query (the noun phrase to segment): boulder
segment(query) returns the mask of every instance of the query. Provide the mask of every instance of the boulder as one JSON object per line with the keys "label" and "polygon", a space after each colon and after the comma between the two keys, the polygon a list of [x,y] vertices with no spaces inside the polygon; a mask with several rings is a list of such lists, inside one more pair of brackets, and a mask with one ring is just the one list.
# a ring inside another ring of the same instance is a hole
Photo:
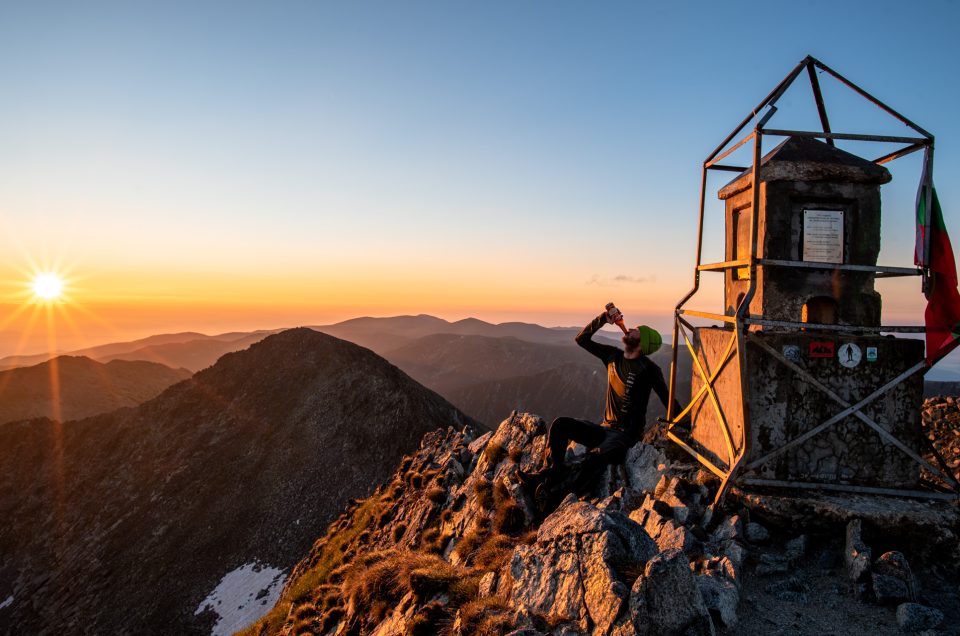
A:
{"label": "boulder", "polygon": [[628,487],[639,492],[652,493],[667,469],[668,463],[663,451],[653,446],[643,443],[638,443],[628,451],[624,466],[627,477]]}
{"label": "boulder", "polygon": [[665,517],[662,513],[672,514],[673,509],[658,500],[648,497],[640,508],[630,513],[630,519],[642,526],[645,531],[656,543],[660,551],[671,549],[679,549],[691,556],[703,553],[703,545],[693,534],[690,529],[678,523],[673,519]]}
{"label": "boulder", "polygon": [[716,626],[730,629],[736,626],[737,620],[737,607],[739,603],[739,592],[736,585],[724,577],[707,574],[696,578],[697,584],[706,606]]}
{"label": "boulder", "polygon": [[582,502],[571,496],[564,500],[559,508],[545,519],[537,533],[537,542],[547,542],[566,535],[580,535],[590,533],[610,532],[618,538],[624,547],[638,563],[644,563],[658,551],[657,546],[641,526],[625,514],[616,511],[602,510],[587,502]]}
{"label": "boulder", "polygon": [[882,605],[898,605],[906,602],[910,600],[910,596],[909,589],[904,581],[896,577],[880,574],[874,572],[871,576],[872,589],[875,600]]}
{"label": "boulder", "polygon": [[908,601],[916,601],[916,593],[917,585],[908,561],[903,553],[896,551],[889,551],[878,557],[872,566],[873,576],[873,586],[876,599],[882,604],[895,605]]}
{"label": "boulder", "polygon": [[733,515],[720,522],[713,532],[711,536],[714,541],[721,542],[732,539],[739,540],[744,537],[743,523],[739,515]]}
{"label": "boulder", "polygon": [[545,544],[521,545],[515,549],[510,565],[512,580],[511,598],[515,605],[538,613],[551,615],[561,620],[577,623],[582,630],[586,630],[588,621],[579,563],[578,542],[576,536],[568,536]]}
{"label": "boulder", "polygon": [[930,629],[934,629],[944,620],[944,615],[940,610],[919,604],[915,603],[904,603],[897,607],[896,613],[897,621],[901,631],[908,632],[917,632]]}
{"label": "boulder", "polygon": [[629,598],[629,589],[618,577],[617,568],[630,569],[640,567],[658,551],[656,545],[639,525],[621,513],[600,509],[587,502],[581,502],[570,496],[557,510],[546,518],[538,531],[537,540],[532,546],[520,545],[515,550],[510,564],[512,581],[511,598],[514,604],[540,614],[553,616],[576,624],[584,631],[592,624],[592,634],[603,636],[615,633]]}
{"label": "boulder", "polygon": [[714,634],[713,624],[694,576],[690,570],[686,556],[680,550],[669,550],[659,554],[646,563],[643,575],[636,580],[630,594],[630,612],[638,636],[705,636]]}

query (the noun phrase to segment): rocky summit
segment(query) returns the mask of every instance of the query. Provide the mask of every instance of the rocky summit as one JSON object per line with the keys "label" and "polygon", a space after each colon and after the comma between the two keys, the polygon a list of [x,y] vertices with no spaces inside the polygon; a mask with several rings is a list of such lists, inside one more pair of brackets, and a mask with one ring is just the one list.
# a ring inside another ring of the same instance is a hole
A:
{"label": "rocky summit", "polygon": [[391,475],[405,453],[413,452],[425,433],[452,425],[462,427],[471,421],[449,404],[367,349],[309,329],[294,329],[269,337],[174,386],[138,407],[62,424],[44,419],[0,424],[0,634],[190,634],[229,633],[239,620],[267,609],[290,569],[352,498],[365,496]]}
{"label": "rocky summit", "polygon": [[[936,629],[936,634],[955,634],[960,621],[956,543],[958,517],[955,505],[870,499],[759,497],[734,491],[721,505],[712,505],[719,481],[668,446],[636,444],[622,464],[608,467],[586,491],[568,494],[553,511],[539,510],[519,485],[517,471],[535,469],[545,444],[546,422],[534,415],[515,412],[494,431],[482,434],[468,427],[427,433],[416,452],[404,458],[395,474],[368,498],[352,503],[296,566],[272,611],[245,631],[244,635],[480,635],[705,636],[715,634],[887,634]],[[943,538],[922,549],[915,542],[918,532]],[[586,450],[572,444],[567,458],[575,462]]]}

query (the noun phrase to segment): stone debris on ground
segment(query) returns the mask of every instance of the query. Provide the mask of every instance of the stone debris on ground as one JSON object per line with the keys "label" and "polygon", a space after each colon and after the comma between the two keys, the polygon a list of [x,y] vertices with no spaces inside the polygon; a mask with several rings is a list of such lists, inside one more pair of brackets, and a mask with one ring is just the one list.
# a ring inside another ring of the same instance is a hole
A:
{"label": "stone debris on ground", "polygon": [[[631,449],[623,464],[609,467],[590,491],[570,494],[543,518],[518,483],[517,470],[535,470],[545,444],[546,424],[534,414],[514,413],[494,431],[479,436],[470,429],[438,431],[426,435],[417,453],[405,458],[393,480],[344,512],[292,573],[273,612],[250,629],[247,634],[400,635],[552,635],[631,636],[639,634],[688,635],[755,633],[806,634],[889,634],[937,629],[960,619],[955,563],[944,571],[953,588],[922,583],[927,567],[918,567],[912,545],[881,533],[870,516],[817,527],[795,519],[784,524],[781,507],[774,513],[745,498],[730,497],[723,508],[712,505],[719,481],[667,448],[641,443]],[[571,460],[585,451],[574,446],[570,451]]]}

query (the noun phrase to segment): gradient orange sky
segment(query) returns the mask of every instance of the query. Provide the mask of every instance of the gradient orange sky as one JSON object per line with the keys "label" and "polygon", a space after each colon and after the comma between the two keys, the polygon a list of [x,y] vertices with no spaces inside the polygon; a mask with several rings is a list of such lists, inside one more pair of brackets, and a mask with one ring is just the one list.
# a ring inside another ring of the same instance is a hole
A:
{"label": "gradient orange sky", "polygon": [[[196,3],[99,7],[65,3],[54,12],[30,3],[0,8],[0,175],[0,355],[61,350],[173,331],[217,332],[325,324],[357,316],[429,313],[450,320],[465,318],[581,326],[612,299],[628,318],[669,332],[673,305],[692,285],[700,163],[715,145],[806,53],[819,57],[937,135],[937,175],[960,171],[960,126],[952,106],[960,100],[952,71],[960,46],[950,30],[960,16],[960,4],[930,6],[924,47],[877,47],[878,38],[898,36],[915,17],[910,6],[884,1],[803,11],[772,5],[757,17],[754,3],[736,0],[724,5],[614,2],[600,8],[579,2],[399,3],[344,4]],[[884,187],[883,265],[910,265],[919,159],[917,154],[893,164],[894,182]],[[836,86],[821,78],[834,130],[898,134]],[[924,305],[918,280],[879,282],[887,324],[920,324]],[[816,128],[818,117],[800,81],[782,100],[779,127]],[[34,305],[26,287],[34,273],[52,269],[67,278],[66,298],[61,304]],[[957,238],[960,182],[945,177],[937,180],[948,228]],[[704,262],[722,260],[721,204],[711,198]],[[791,30],[765,41],[762,57],[744,33],[765,32],[774,19],[790,19]],[[719,279],[706,278],[710,289],[698,296],[698,309],[720,307]],[[705,59],[707,50],[750,63],[723,68]]]}

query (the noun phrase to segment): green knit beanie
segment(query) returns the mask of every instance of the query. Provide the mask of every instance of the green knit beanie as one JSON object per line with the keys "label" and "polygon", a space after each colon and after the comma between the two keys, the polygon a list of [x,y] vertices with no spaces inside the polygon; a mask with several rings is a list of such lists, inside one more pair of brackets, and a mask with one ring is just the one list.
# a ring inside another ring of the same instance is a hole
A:
{"label": "green knit beanie", "polygon": [[643,354],[650,355],[658,350],[662,344],[662,337],[660,333],[648,326],[644,325],[640,325],[636,327],[640,334],[640,347]]}

